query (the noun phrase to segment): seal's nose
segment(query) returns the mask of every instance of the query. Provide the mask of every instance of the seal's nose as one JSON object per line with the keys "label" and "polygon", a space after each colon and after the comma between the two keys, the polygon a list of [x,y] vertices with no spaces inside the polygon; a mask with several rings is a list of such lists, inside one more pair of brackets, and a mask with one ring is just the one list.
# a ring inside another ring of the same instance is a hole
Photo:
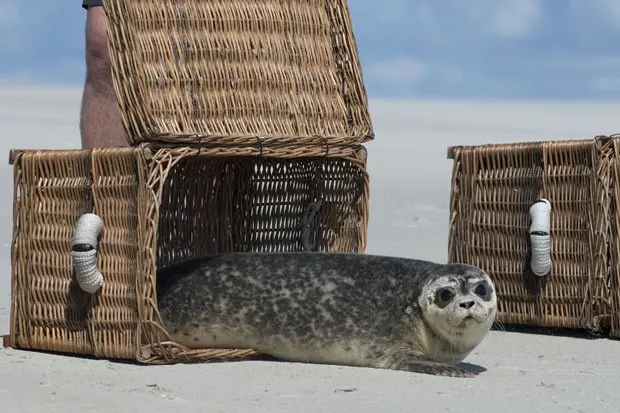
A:
{"label": "seal's nose", "polygon": [[464,301],[460,302],[459,306],[466,309],[469,309],[476,303],[472,300],[468,301]]}

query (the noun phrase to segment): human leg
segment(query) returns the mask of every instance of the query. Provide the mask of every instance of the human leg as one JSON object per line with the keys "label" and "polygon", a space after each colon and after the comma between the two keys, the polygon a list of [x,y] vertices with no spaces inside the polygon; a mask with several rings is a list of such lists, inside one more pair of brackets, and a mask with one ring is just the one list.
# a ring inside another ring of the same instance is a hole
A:
{"label": "human leg", "polygon": [[86,78],[83,90],[80,118],[80,129],[82,148],[128,146],[113,86],[108,51],[105,14],[102,4],[102,0],[83,0],[82,6],[87,9],[86,27],[85,31],[86,49],[85,57],[86,63]]}

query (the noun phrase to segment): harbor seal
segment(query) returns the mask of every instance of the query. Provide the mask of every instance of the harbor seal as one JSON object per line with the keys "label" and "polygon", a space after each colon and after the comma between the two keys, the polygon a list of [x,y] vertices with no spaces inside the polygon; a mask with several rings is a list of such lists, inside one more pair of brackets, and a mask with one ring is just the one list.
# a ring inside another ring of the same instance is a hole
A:
{"label": "harbor seal", "polygon": [[473,377],[472,373],[457,366],[485,337],[493,324],[496,312],[496,294],[492,280],[484,271],[474,266],[462,264],[440,264],[421,260],[364,254],[291,252],[275,253],[246,253],[240,252],[190,260],[159,269],[157,277],[158,307],[164,326],[174,341],[190,349],[216,348],[251,349],[284,361],[317,363],[389,369],[456,377]]}

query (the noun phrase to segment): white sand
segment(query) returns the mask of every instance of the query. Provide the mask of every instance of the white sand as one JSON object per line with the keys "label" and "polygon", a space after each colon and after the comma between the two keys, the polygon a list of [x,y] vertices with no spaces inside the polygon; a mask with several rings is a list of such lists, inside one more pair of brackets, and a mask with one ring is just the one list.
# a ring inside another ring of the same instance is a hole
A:
{"label": "white sand", "polygon": [[[268,362],[251,362],[153,367],[5,349],[0,349],[0,412],[78,411],[127,412],[137,410],[155,412],[181,411],[186,412],[317,412],[425,412],[616,412],[620,403],[620,342],[606,339],[592,340],[511,333],[493,332],[466,361],[484,369],[475,379],[456,379],[378,370]],[[401,102],[373,100],[371,104],[377,139],[368,145],[371,180],[371,211],[368,252],[446,261],[448,206],[452,162],[446,159],[446,148],[452,145],[576,138],[620,132],[620,104],[600,104],[461,102]],[[12,168],[7,165],[9,148],[76,148],[80,145],[77,126],[80,90],[13,87],[0,87],[0,120],[5,161],[0,164],[1,218],[4,225],[0,241],[0,334],[8,333],[12,183]]]}

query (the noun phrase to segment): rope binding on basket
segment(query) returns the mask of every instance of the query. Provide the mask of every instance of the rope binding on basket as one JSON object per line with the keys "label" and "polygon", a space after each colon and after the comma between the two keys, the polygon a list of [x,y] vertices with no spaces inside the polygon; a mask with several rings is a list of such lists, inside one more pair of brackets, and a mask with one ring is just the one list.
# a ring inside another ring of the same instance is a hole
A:
{"label": "rope binding on basket", "polygon": [[545,199],[540,199],[531,205],[529,211],[531,219],[530,231],[531,253],[530,267],[535,275],[540,276],[544,276],[549,274],[551,265],[550,252],[550,223],[551,205],[549,201]]}
{"label": "rope binding on basket", "polygon": [[321,208],[323,204],[323,199],[319,197],[319,199],[312,201],[307,205],[300,223],[302,231],[302,246],[306,252],[312,252],[314,248],[311,241],[312,223],[316,214]]}
{"label": "rope binding on basket", "polygon": [[97,265],[97,255],[98,239],[103,227],[103,222],[96,214],[88,213],[79,217],[76,223],[72,240],[72,248],[71,252],[73,264],[78,284],[85,292],[93,294],[98,291],[103,282],[103,276]]}

